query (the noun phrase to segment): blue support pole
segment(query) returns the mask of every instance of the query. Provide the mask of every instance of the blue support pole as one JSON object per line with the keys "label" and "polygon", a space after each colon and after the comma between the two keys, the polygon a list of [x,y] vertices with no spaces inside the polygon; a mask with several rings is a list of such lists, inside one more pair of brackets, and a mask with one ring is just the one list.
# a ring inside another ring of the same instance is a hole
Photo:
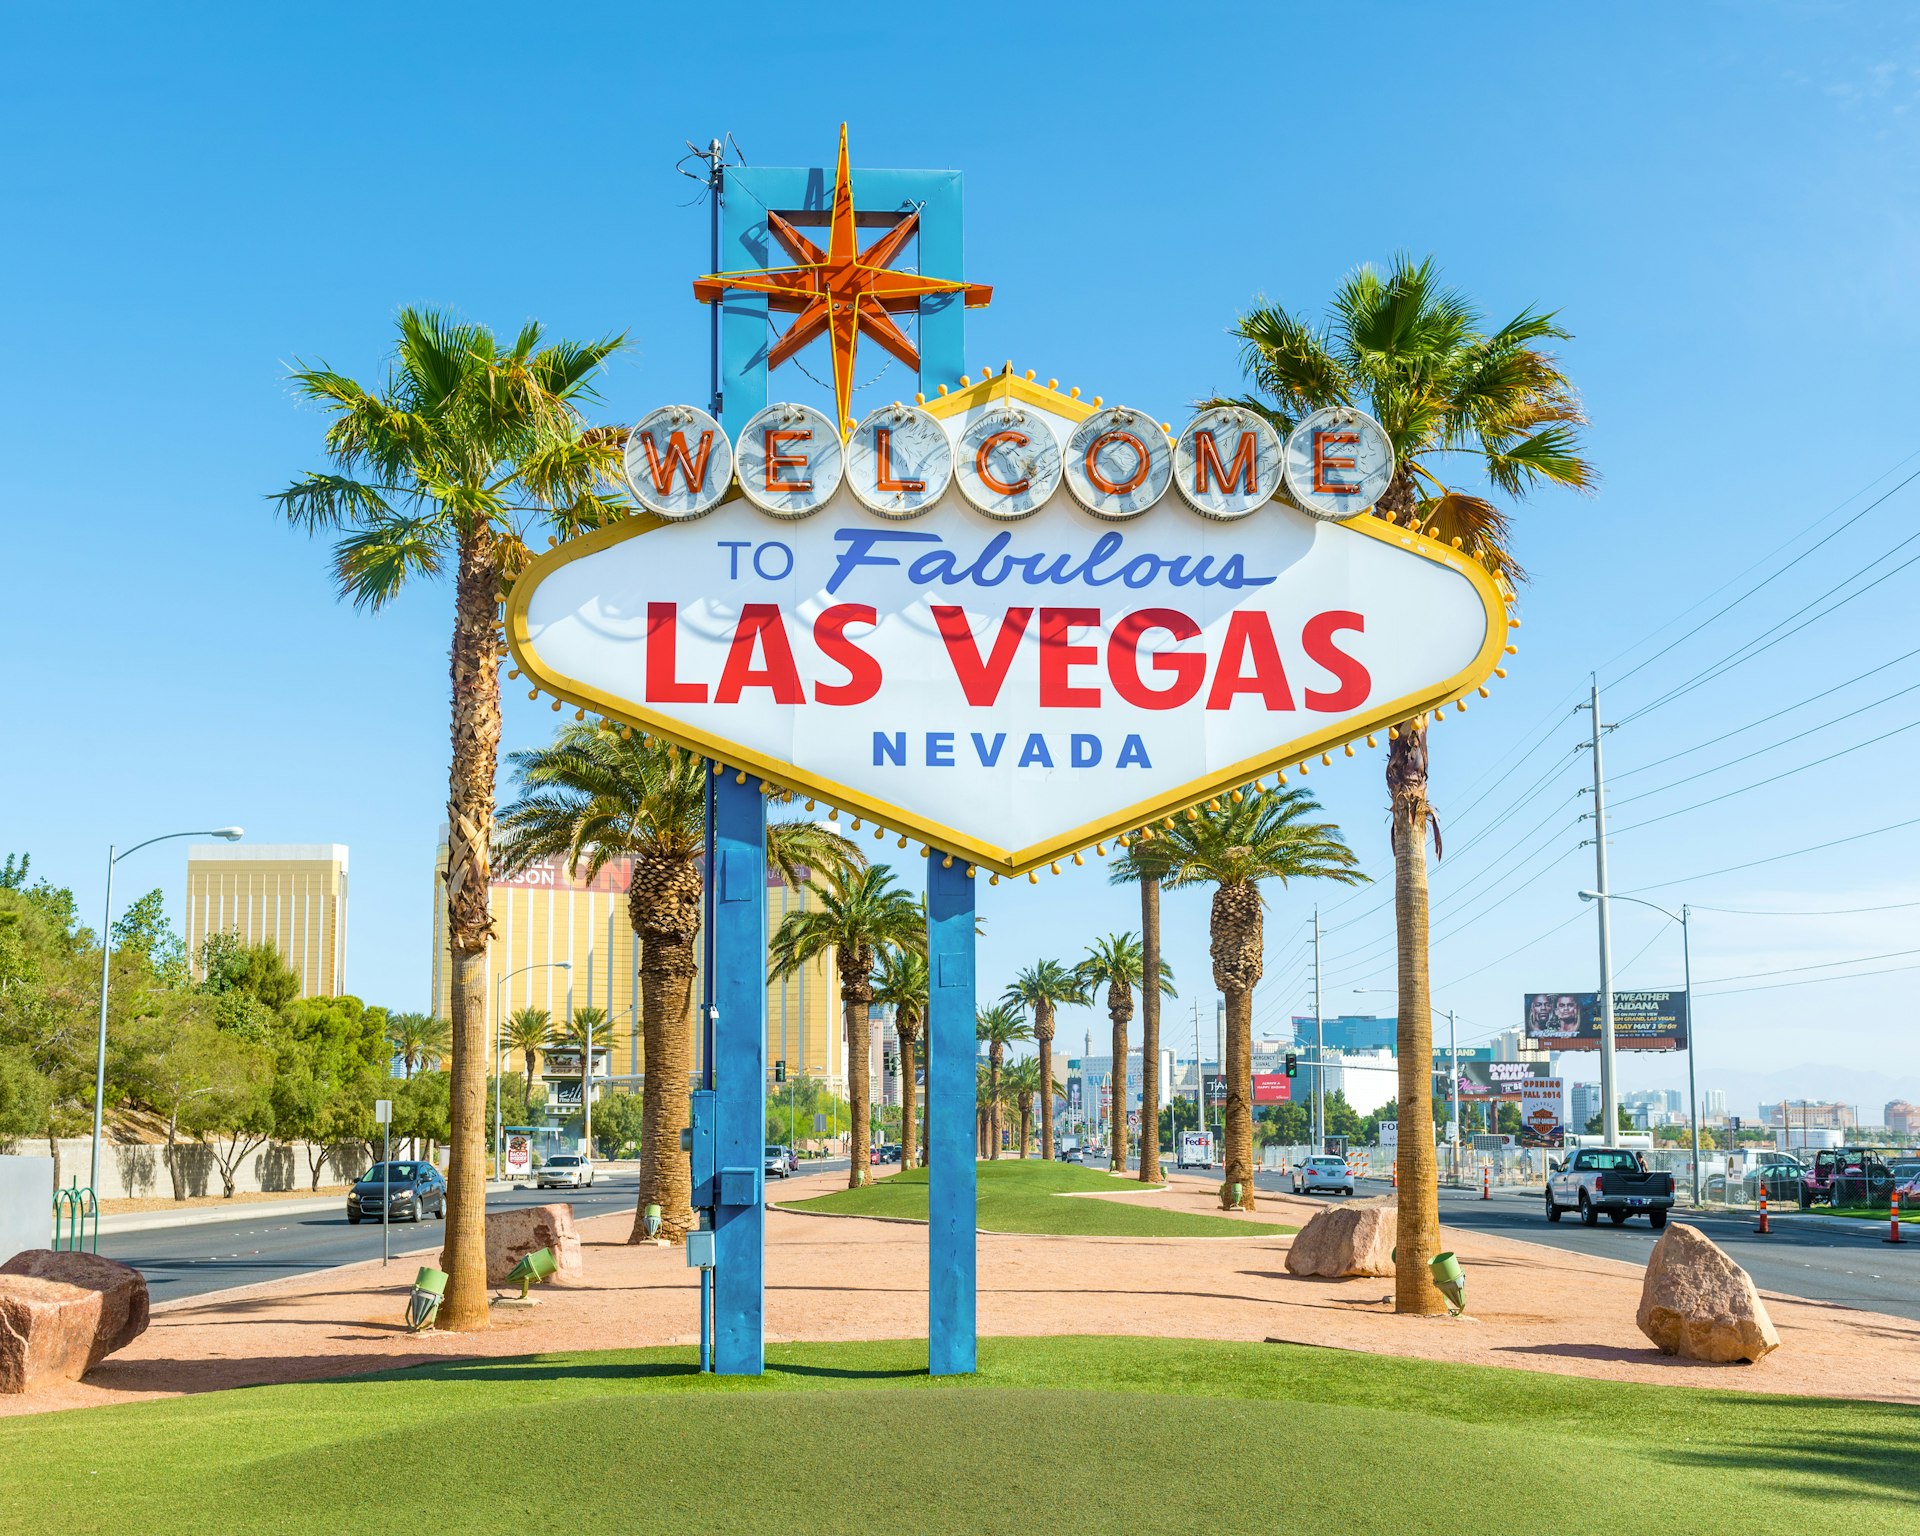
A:
{"label": "blue support pole", "polygon": [[734,771],[715,777],[713,830],[716,882],[710,981],[717,1016],[712,1021],[709,1071],[715,1094],[716,1152],[719,1189],[715,1208],[714,1369],[717,1374],[758,1375],[764,1372],[764,1200],[766,988],[766,804],[758,779],[737,783]]}
{"label": "blue support pole", "polygon": [[966,861],[931,850],[927,862],[929,991],[927,1100],[930,1221],[929,1366],[931,1375],[971,1374],[976,1368],[976,1155],[974,1131],[976,1034],[975,1025],[975,880],[968,877]]}

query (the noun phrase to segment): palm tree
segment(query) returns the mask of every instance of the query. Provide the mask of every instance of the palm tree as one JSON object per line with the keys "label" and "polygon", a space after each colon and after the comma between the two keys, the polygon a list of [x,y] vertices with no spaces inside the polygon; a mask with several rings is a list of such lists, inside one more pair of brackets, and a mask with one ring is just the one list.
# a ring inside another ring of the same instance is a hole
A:
{"label": "palm tree", "polygon": [[1052,1058],[1056,1007],[1062,1004],[1081,1005],[1087,1002],[1086,988],[1068,969],[1055,960],[1038,960],[1021,971],[1003,994],[1003,1002],[1012,1007],[1032,1011],[1034,1039],[1038,1042],[1038,1069],[1042,1082],[1040,1117],[1040,1156],[1045,1160],[1053,1157]]}
{"label": "palm tree", "polygon": [[976,1154],[978,1159],[985,1159],[988,1155],[989,1143],[989,1128],[993,1121],[993,1106],[998,1087],[990,1078],[988,1065],[984,1062],[976,1062]]}
{"label": "palm tree", "polygon": [[1032,1030],[1016,1006],[1004,1004],[976,1012],[977,1039],[987,1044],[988,1070],[989,1158],[997,1160],[1000,1150],[1001,1072],[1007,1044],[1034,1038]]}
{"label": "palm tree", "polygon": [[[1074,970],[1077,979],[1089,991],[1104,985],[1111,1026],[1112,1069],[1110,1073],[1109,1158],[1112,1171],[1124,1174],[1127,1161],[1127,1077],[1128,1031],[1134,1008],[1133,991],[1146,974],[1140,936],[1120,931],[1096,940]],[[1160,993],[1166,996],[1175,995],[1169,969],[1163,960],[1160,969]]]}
{"label": "palm tree", "polygon": [[1006,1069],[1004,1086],[1014,1105],[1019,1121],[1019,1158],[1026,1159],[1031,1134],[1035,1096],[1045,1092],[1040,1062],[1036,1055],[1020,1058]]}
{"label": "palm tree", "polygon": [[[1525,578],[1510,550],[1508,513],[1487,498],[1448,486],[1439,469],[1444,455],[1460,456],[1506,499],[1517,500],[1544,486],[1589,489],[1597,478],[1578,437],[1585,418],[1571,381],[1541,344],[1568,338],[1552,314],[1528,310],[1492,330],[1464,297],[1444,286],[1432,258],[1416,263],[1402,256],[1384,274],[1364,266],[1341,283],[1320,329],[1276,305],[1259,304],[1236,322],[1246,371],[1263,398],[1243,400],[1285,431],[1314,409],[1337,404],[1363,404],[1393,439],[1398,469],[1374,513],[1428,527],[1478,559],[1510,590]],[[1438,1245],[1437,1170],[1432,1136],[1430,979],[1425,837],[1430,827],[1440,855],[1439,820],[1428,794],[1429,757],[1426,721],[1417,718],[1390,729],[1386,769],[1395,864],[1399,1093],[1407,1134],[1396,1151],[1398,1188],[1396,1311],[1437,1315],[1447,1304],[1428,1278],[1427,1263]]]}
{"label": "palm tree", "polygon": [[926,1021],[929,1002],[928,968],[925,955],[917,949],[888,946],[878,951],[872,991],[872,1003],[891,1009],[901,1052],[902,1169],[918,1166],[917,1080],[917,1046]]}
{"label": "palm tree", "polygon": [[[1142,1102],[1138,1177],[1142,1183],[1162,1183],[1165,1177],[1159,1159],[1158,1117],[1161,1105],[1160,1062],[1160,992],[1144,988],[1141,999],[1142,1039]],[[1167,970],[1161,958],[1160,897],[1163,869],[1147,854],[1154,844],[1136,844],[1134,858],[1117,860],[1112,873],[1114,883],[1137,883],[1140,889],[1142,916],[1141,945],[1142,974]]]}
{"label": "palm tree", "polygon": [[421,1013],[391,1014],[387,1021],[387,1040],[394,1053],[400,1057],[403,1067],[403,1076],[410,1079],[434,1064],[444,1060],[450,1050],[452,1035],[448,1021]]}
{"label": "palm tree", "polygon": [[543,1008],[528,1006],[514,1011],[509,1017],[504,1034],[505,1049],[522,1052],[525,1078],[530,1090],[534,1077],[536,1054],[547,1046],[552,1030],[550,1011]]}
{"label": "palm tree", "polygon": [[542,329],[531,322],[503,349],[489,330],[428,310],[400,312],[394,360],[374,390],[324,366],[298,369],[290,376],[296,393],[330,414],[324,443],[331,470],[306,474],[272,498],[283,517],[308,533],[337,532],[332,563],[339,592],[363,609],[383,608],[414,580],[452,575],[456,606],[451,647],[452,751],[447,807],[448,851],[444,873],[452,974],[451,1145],[445,1263],[450,1279],[437,1320],[443,1329],[466,1331],[488,1327],[484,1225],[486,1104],[486,951],[492,928],[488,893],[500,727],[498,613],[502,589],[528,562],[527,539],[544,523],[562,537],[610,523],[627,511],[619,486],[622,431],[584,426],[579,407],[595,399],[590,381],[624,339],[543,344]]}
{"label": "palm tree", "polygon": [[1205,883],[1214,886],[1210,930],[1214,978],[1224,997],[1226,1014],[1224,1204],[1230,1203],[1230,1186],[1240,1185],[1240,1208],[1254,1210],[1251,1084],[1251,998],[1263,971],[1264,935],[1262,881],[1325,878],[1352,884],[1366,880],[1336,825],[1306,820],[1321,809],[1308,790],[1277,788],[1242,790],[1174,819],[1174,825],[1132,845],[1122,862],[1139,865],[1138,871],[1116,871],[1116,881],[1155,868],[1169,890]]}
{"label": "palm tree", "polygon": [[[709,765],[705,760],[640,733],[573,723],[562,728],[551,745],[511,754],[518,797],[501,815],[500,863],[511,872],[545,857],[563,857],[569,869],[591,880],[617,859],[631,860],[627,917],[640,946],[642,1052],[648,1087],[643,1096],[640,1177],[631,1243],[647,1242],[644,1214],[649,1204],[660,1207],[660,1235],[677,1244],[692,1226],[690,1170],[680,1147],[694,1058],[690,1005],[702,915],[702,860]],[[770,822],[767,831],[768,865],[790,886],[799,885],[808,869],[865,860],[849,841],[811,821]]]}
{"label": "palm tree", "polygon": [[875,955],[889,948],[910,948],[924,953],[926,931],[924,911],[918,901],[895,883],[892,871],[884,866],[829,868],[813,875],[808,883],[820,903],[816,909],[788,912],[770,942],[773,977],[784,977],[832,951],[839,970],[848,1051],[851,1130],[849,1188],[869,1183],[870,1021]]}

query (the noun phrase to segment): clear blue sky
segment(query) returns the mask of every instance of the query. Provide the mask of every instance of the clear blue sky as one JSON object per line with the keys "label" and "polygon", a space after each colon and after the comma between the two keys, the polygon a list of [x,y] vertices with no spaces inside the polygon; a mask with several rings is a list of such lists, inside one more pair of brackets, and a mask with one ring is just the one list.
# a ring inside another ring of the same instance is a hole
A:
{"label": "clear blue sky", "polygon": [[[8,365],[0,374],[12,662],[0,771],[0,839],[96,908],[107,843],[233,820],[258,841],[342,841],[352,846],[351,986],[374,1001],[421,1007],[428,988],[432,845],[445,798],[447,592],[424,589],[375,619],[335,602],[321,549],[274,522],[262,496],[319,460],[320,417],[293,404],[282,378],[296,356],[373,373],[400,304],[441,304],[504,329],[534,315],[561,335],[627,331],[635,343],[607,378],[606,420],[705,393],[705,318],[687,288],[706,260],[705,211],[673,166],[683,142],[731,130],[754,162],[819,164],[847,118],[857,164],[958,167],[966,173],[968,274],[997,292],[970,320],[969,350],[1165,413],[1238,380],[1229,320],[1257,294],[1310,310],[1356,263],[1427,251],[1495,318],[1534,304],[1561,310],[1604,484],[1595,497],[1547,496],[1520,515],[1525,628],[1510,682],[1437,738],[1434,787],[1450,850],[1435,872],[1435,994],[1477,1037],[1516,1020],[1522,991],[1595,985],[1594,933],[1574,894],[1592,878],[1570,704],[1594,667],[1607,684],[1745,589],[1691,607],[1788,540],[1754,582],[1914,469],[1919,55],[1906,11],[1861,5],[1217,7],[1105,7],[1093,28],[1053,10],[867,18],[735,5],[704,42],[695,12],[469,6],[392,8],[13,9],[0,27],[11,78],[0,108]],[[1905,570],[1751,662],[1636,720],[1628,717],[1894,546],[1920,513],[1917,482],[1608,693],[1616,888],[1725,908],[1830,909],[1920,901],[1920,826],[1710,879],[1697,875],[1911,819],[1912,732],[1652,826],[1639,823],[1920,720],[1911,693],[1792,743],[1781,740],[1920,681],[1911,622],[1920,570]],[[1881,955],[1837,971],[1913,966],[1920,906],[1820,917],[1698,916],[1702,1087],[1811,1062],[1787,1092],[1920,1096],[1911,970],[1792,988],[1748,974]],[[1091,869],[1060,885],[985,892],[984,980],[1132,919]],[[1390,1010],[1390,930],[1382,895],[1327,892],[1328,1011]],[[1262,1028],[1308,1004],[1300,940],[1314,891],[1273,892]],[[1374,874],[1390,870],[1377,757],[1313,779]],[[1623,907],[1617,929],[1622,986],[1678,984],[1678,937]],[[1169,899],[1170,949],[1184,999],[1213,1012],[1202,895]],[[183,844],[124,865],[122,892],[184,890]],[[508,746],[540,740],[553,717],[522,700],[508,708]],[[1683,1084],[1673,1061],[1629,1066],[1626,1087]],[[1716,737],[1809,698],[1815,702],[1716,746]]]}

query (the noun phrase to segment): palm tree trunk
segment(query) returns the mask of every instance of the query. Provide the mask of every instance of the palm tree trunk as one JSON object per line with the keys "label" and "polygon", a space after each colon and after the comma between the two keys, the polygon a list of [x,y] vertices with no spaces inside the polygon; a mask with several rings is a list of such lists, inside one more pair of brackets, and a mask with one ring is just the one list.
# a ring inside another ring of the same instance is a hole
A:
{"label": "palm tree trunk", "polygon": [[1031,1109],[1031,1101],[1023,1096],[1019,1111],[1020,1129],[1020,1140],[1019,1157],[1023,1160],[1027,1158],[1031,1129],[1032,1114]]}
{"label": "palm tree trunk", "polygon": [[896,1019],[896,1029],[900,1045],[902,1134],[901,1147],[901,1166],[903,1171],[918,1165],[917,1116],[917,1032],[900,1029]]}
{"label": "palm tree trunk", "polygon": [[446,891],[451,958],[450,1152],[443,1265],[449,1277],[436,1325],[447,1331],[477,1331],[489,1326],[485,1226],[486,1037],[487,1033],[486,954],[492,931],[489,896],[490,856],[494,825],[494,789],[501,724],[495,626],[499,593],[491,535],[482,530],[462,538],[456,582],[456,620],[450,651],[452,761],[449,780]]}
{"label": "palm tree trunk", "polygon": [[660,1207],[660,1237],[679,1245],[693,1225],[689,1161],[680,1146],[681,1132],[689,1123],[689,1089],[693,1060],[690,1008],[692,984],[697,973],[696,947],[701,917],[702,878],[693,860],[635,857],[629,895],[629,921],[641,946],[641,1019],[644,1083],[639,1191],[630,1244],[651,1241],[644,1225],[647,1205]]}
{"label": "palm tree trunk", "polygon": [[1127,1079],[1128,1033],[1132,1010],[1131,992],[1118,982],[1109,985],[1107,998],[1112,1026],[1111,1048],[1112,1054],[1109,1129],[1109,1150],[1110,1171],[1121,1174],[1126,1172],[1129,1143],[1127,1121]]}
{"label": "palm tree trunk", "polygon": [[869,1075],[871,1040],[870,1020],[872,949],[864,945],[851,952],[843,948],[839,952],[848,1049],[848,1082],[851,1125],[849,1188],[857,1188],[872,1182],[870,1163],[870,1092]]}
{"label": "palm tree trunk", "polygon": [[997,1041],[989,1047],[988,1145],[988,1159],[998,1160],[1001,1148],[1001,1106],[1000,1079],[1003,1047]]}
{"label": "palm tree trunk", "polygon": [[1053,1158],[1053,1041],[1055,1030],[1054,1010],[1051,1003],[1042,997],[1035,1006],[1034,1032],[1037,1043],[1041,1083],[1040,1094],[1040,1138],[1039,1157],[1045,1161]]}
{"label": "palm tree trunk", "polygon": [[1211,917],[1211,950],[1215,981],[1223,993],[1226,1018],[1224,1190],[1221,1204],[1231,1206],[1230,1189],[1237,1183],[1241,1189],[1238,1209],[1256,1209],[1252,1150],[1251,1053],[1252,993],[1263,972],[1263,911],[1257,886],[1247,882],[1218,886],[1213,897]]}
{"label": "palm tree trunk", "polygon": [[1425,842],[1432,815],[1427,796],[1428,745],[1423,725],[1403,724],[1388,749],[1387,776],[1391,805],[1398,976],[1398,1077],[1400,1133],[1396,1155],[1397,1193],[1395,1312],[1435,1316],[1447,1310],[1446,1301],[1431,1281],[1428,1263],[1438,1248],[1437,1169],[1432,1120],[1432,1036],[1429,969],[1429,910]]}
{"label": "palm tree trunk", "polygon": [[1144,878],[1139,882],[1141,895],[1143,973],[1141,1007],[1143,1031],[1143,1087],[1141,1117],[1139,1181],[1159,1184],[1164,1178],[1159,1159],[1158,1122],[1160,1096],[1159,1067],[1160,986],[1161,946],[1158,879]]}

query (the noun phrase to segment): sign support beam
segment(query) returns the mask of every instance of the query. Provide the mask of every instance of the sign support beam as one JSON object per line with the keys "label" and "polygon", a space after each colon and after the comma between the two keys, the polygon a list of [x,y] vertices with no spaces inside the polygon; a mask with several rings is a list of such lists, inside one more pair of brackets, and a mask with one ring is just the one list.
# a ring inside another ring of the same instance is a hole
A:
{"label": "sign support beam", "polygon": [[971,1374],[976,1370],[976,1166],[974,1128],[976,1036],[974,1016],[976,956],[975,882],[962,859],[930,848],[927,873],[929,986],[928,1049],[928,1143],[930,1223],[929,1370],[933,1376]]}
{"label": "sign support beam", "polygon": [[758,1376],[764,1373],[764,1182],[766,1039],[766,803],[759,780],[726,771],[715,777],[713,838],[715,887],[711,983],[714,1006],[709,1063],[715,1098],[716,1132],[715,1155],[720,1187],[714,1211],[714,1369],[717,1374]]}

